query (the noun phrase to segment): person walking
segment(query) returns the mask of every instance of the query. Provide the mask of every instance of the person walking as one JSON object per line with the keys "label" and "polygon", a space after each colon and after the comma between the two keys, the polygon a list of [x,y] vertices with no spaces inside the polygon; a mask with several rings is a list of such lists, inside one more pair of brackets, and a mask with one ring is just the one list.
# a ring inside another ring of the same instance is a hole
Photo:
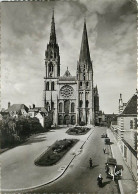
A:
{"label": "person walking", "polygon": [[103,179],[101,174],[100,173],[97,179],[99,187],[102,187],[102,181]]}
{"label": "person walking", "polygon": [[92,159],[90,157],[89,162],[90,167],[91,169],[93,164],[92,163]]}
{"label": "person walking", "polygon": [[108,175],[109,171],[109,166],[107,162],[106,167],[106,172]]}
{"label": "person walking", "polygon": [[107,148],[103,148],[103,151],[105,155],[106,149]]}

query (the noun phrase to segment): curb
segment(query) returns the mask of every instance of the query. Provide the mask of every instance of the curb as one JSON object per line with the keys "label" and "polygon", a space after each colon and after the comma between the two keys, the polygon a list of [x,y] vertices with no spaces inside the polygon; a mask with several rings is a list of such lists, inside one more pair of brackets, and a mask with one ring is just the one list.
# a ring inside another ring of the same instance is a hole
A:
{"label": "curb", "polygon": [[[124,191],[122,185],[122,181],[120,180],[118,180],[119,189],[121,194],[124,194]],[[113,150],[111,144],[110,146],[113,158],[115,158]],[[107,133],[108,133],[108,129],[109,130],[108,128]],[[108,135],[109,135],[110,134],[108,134]]]}
{"label": "curb", "polygon": [[121,180],[118,180],[119,187],[120,191],[121,194],[124,194],[124,191],[122,185]]}
{"label": "curb", "polygon": [[[77,154],[74,155],[74,156],[66,167],[60,175],[59,175],[55,178],[51,180],[46,183],[45,183],[35,186],[27,188],[13,189],[2,189],[4,190],[0,189],[0,192],[20,192],[21,191],[26,192],[27,191],[28,192],[32,190],[33,189],[38,189],[40,187],[45,186],[55,181],[61,177],[65,172],[68,168],[76,156],[77,156],[81,153]],[[89,136],[87,138],[85,142],[84,140],[84,142],[80,148],[81,149],[82,149],[84,145],[87,141],[92,133],[93,133],[94,129],[93,129]]]}

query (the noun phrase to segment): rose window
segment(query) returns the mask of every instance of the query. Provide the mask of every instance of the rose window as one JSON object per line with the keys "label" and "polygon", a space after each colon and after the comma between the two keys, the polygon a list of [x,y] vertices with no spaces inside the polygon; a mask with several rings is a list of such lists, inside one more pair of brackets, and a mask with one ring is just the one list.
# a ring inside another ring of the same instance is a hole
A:
{"label": "rose window", "polygon": [[65,98],[71,97],[73,93],[73,88],[71,87],[72,86],[66,85],[62,87],[60,91],[61,95]]}

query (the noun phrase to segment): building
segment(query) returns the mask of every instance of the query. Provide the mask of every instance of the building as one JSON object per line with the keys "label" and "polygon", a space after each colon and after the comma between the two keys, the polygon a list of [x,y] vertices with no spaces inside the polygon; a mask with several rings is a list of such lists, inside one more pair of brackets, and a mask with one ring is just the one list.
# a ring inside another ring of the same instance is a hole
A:
{"label": "building", "polygon": [[126,162],[127,165],[132,173],[135,180],[137,179],[137,91],[130,99],[128,102],[129,103],[123,103],[122,96],[122,94],[120,94],[119,105],[119,113],[117,117],[117,123],[113,123],[111,126],[111,130],[112,130],[115,136],[119,146],[121,152],[123,157]]}
{"label": "building", "polygon": [[[31,106],[28,112],[28,115],[33,118],[34,117],[38,118],[41,125],[41,126],[45,128],[46,125],[45,124],[46,119],[50,117],[50,113],[47,113],[49,112],[45,109],[47,108],[41,107],[36,107],[34,103],[32,109]],[[46,126],[48,127],[52,126],[50,125]]]}
{"label": "building", "polygon": [[129,103],[123,103],[122,96],[120,93],[119,106],[119,114],[117,118],[118,132],[118,134],[120,139],[124,139],[124,136],[126,136],[126,133],[123,132],[131,132],[131,133],[136,131],[137,127],[137,93],[135,93],[128,102]]}
{"label": "building", "polygon": [[28,111],[29,109],[26,105],[22,104],[15,104],[11,105],[9,101],[8,105],[8,109],[4,110],[1,111],[1,114],[2,116],[7,115],[17,118],[19,117],[17,116],[22,116],[20,115],[27,116],[28,115]]}
{"label": "building", "polygon": [[54,16],[54,11],[53,13],[51,27],[50,39],[45,52],[45,64],[46,72],[44,80],[44,106],[48,111],[52,110],[53,124],[58,125],[66,125],[71,124],[73,125],[82,123],[89,124],[94,124],[96,115],[94,114],[94,110],[97,113],[99,105],[98,106],[99,101],[95,106],[95,110],[94,109],[94,92],[95,90],[95,100],[98,95],[98,89],[94,89],[93,82],[93,68],[89,50],[89,46],[87,32],[86,23],[84,20],[84,25],[82,39],[79,59],[76,66],[76,76],[71,75],[68,68],[62,77],[60,74],[60,67],[61,69],[60,60],[59,47],[56,38],[56,34]]}

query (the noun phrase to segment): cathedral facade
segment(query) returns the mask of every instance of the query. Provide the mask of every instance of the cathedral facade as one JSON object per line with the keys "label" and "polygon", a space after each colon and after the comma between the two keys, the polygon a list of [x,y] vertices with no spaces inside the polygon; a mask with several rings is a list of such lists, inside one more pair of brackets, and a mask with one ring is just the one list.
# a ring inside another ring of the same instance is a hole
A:
{"label": "cathedral facade", "polygon": [[[96,107],[95,105],[99,100],[98,91],[93,85],[93,68],[89,50],[88,38],[87,34],[86,21],[84,23],[81,46],[79,59],[74,70],[76,71],[76,76],[72,76],[69,71],[68,68],[63,76],[60,75],[60,69],[61,67],[60,62],[59,47],[56,38],[56,34],[54,16],[54,11],[53,13],[51,25],[50,39],[45,52],[45,67],[46,71],[44,79],[44,106],[47,110],[52,112],[52,116],[53,124],[58,125],[65,125],[72,124],[72,125],[84,123],[85,124],[94,124],[96,119],[95,108]],[[96,102],[95,101],[98,97],[98,101]]]}

